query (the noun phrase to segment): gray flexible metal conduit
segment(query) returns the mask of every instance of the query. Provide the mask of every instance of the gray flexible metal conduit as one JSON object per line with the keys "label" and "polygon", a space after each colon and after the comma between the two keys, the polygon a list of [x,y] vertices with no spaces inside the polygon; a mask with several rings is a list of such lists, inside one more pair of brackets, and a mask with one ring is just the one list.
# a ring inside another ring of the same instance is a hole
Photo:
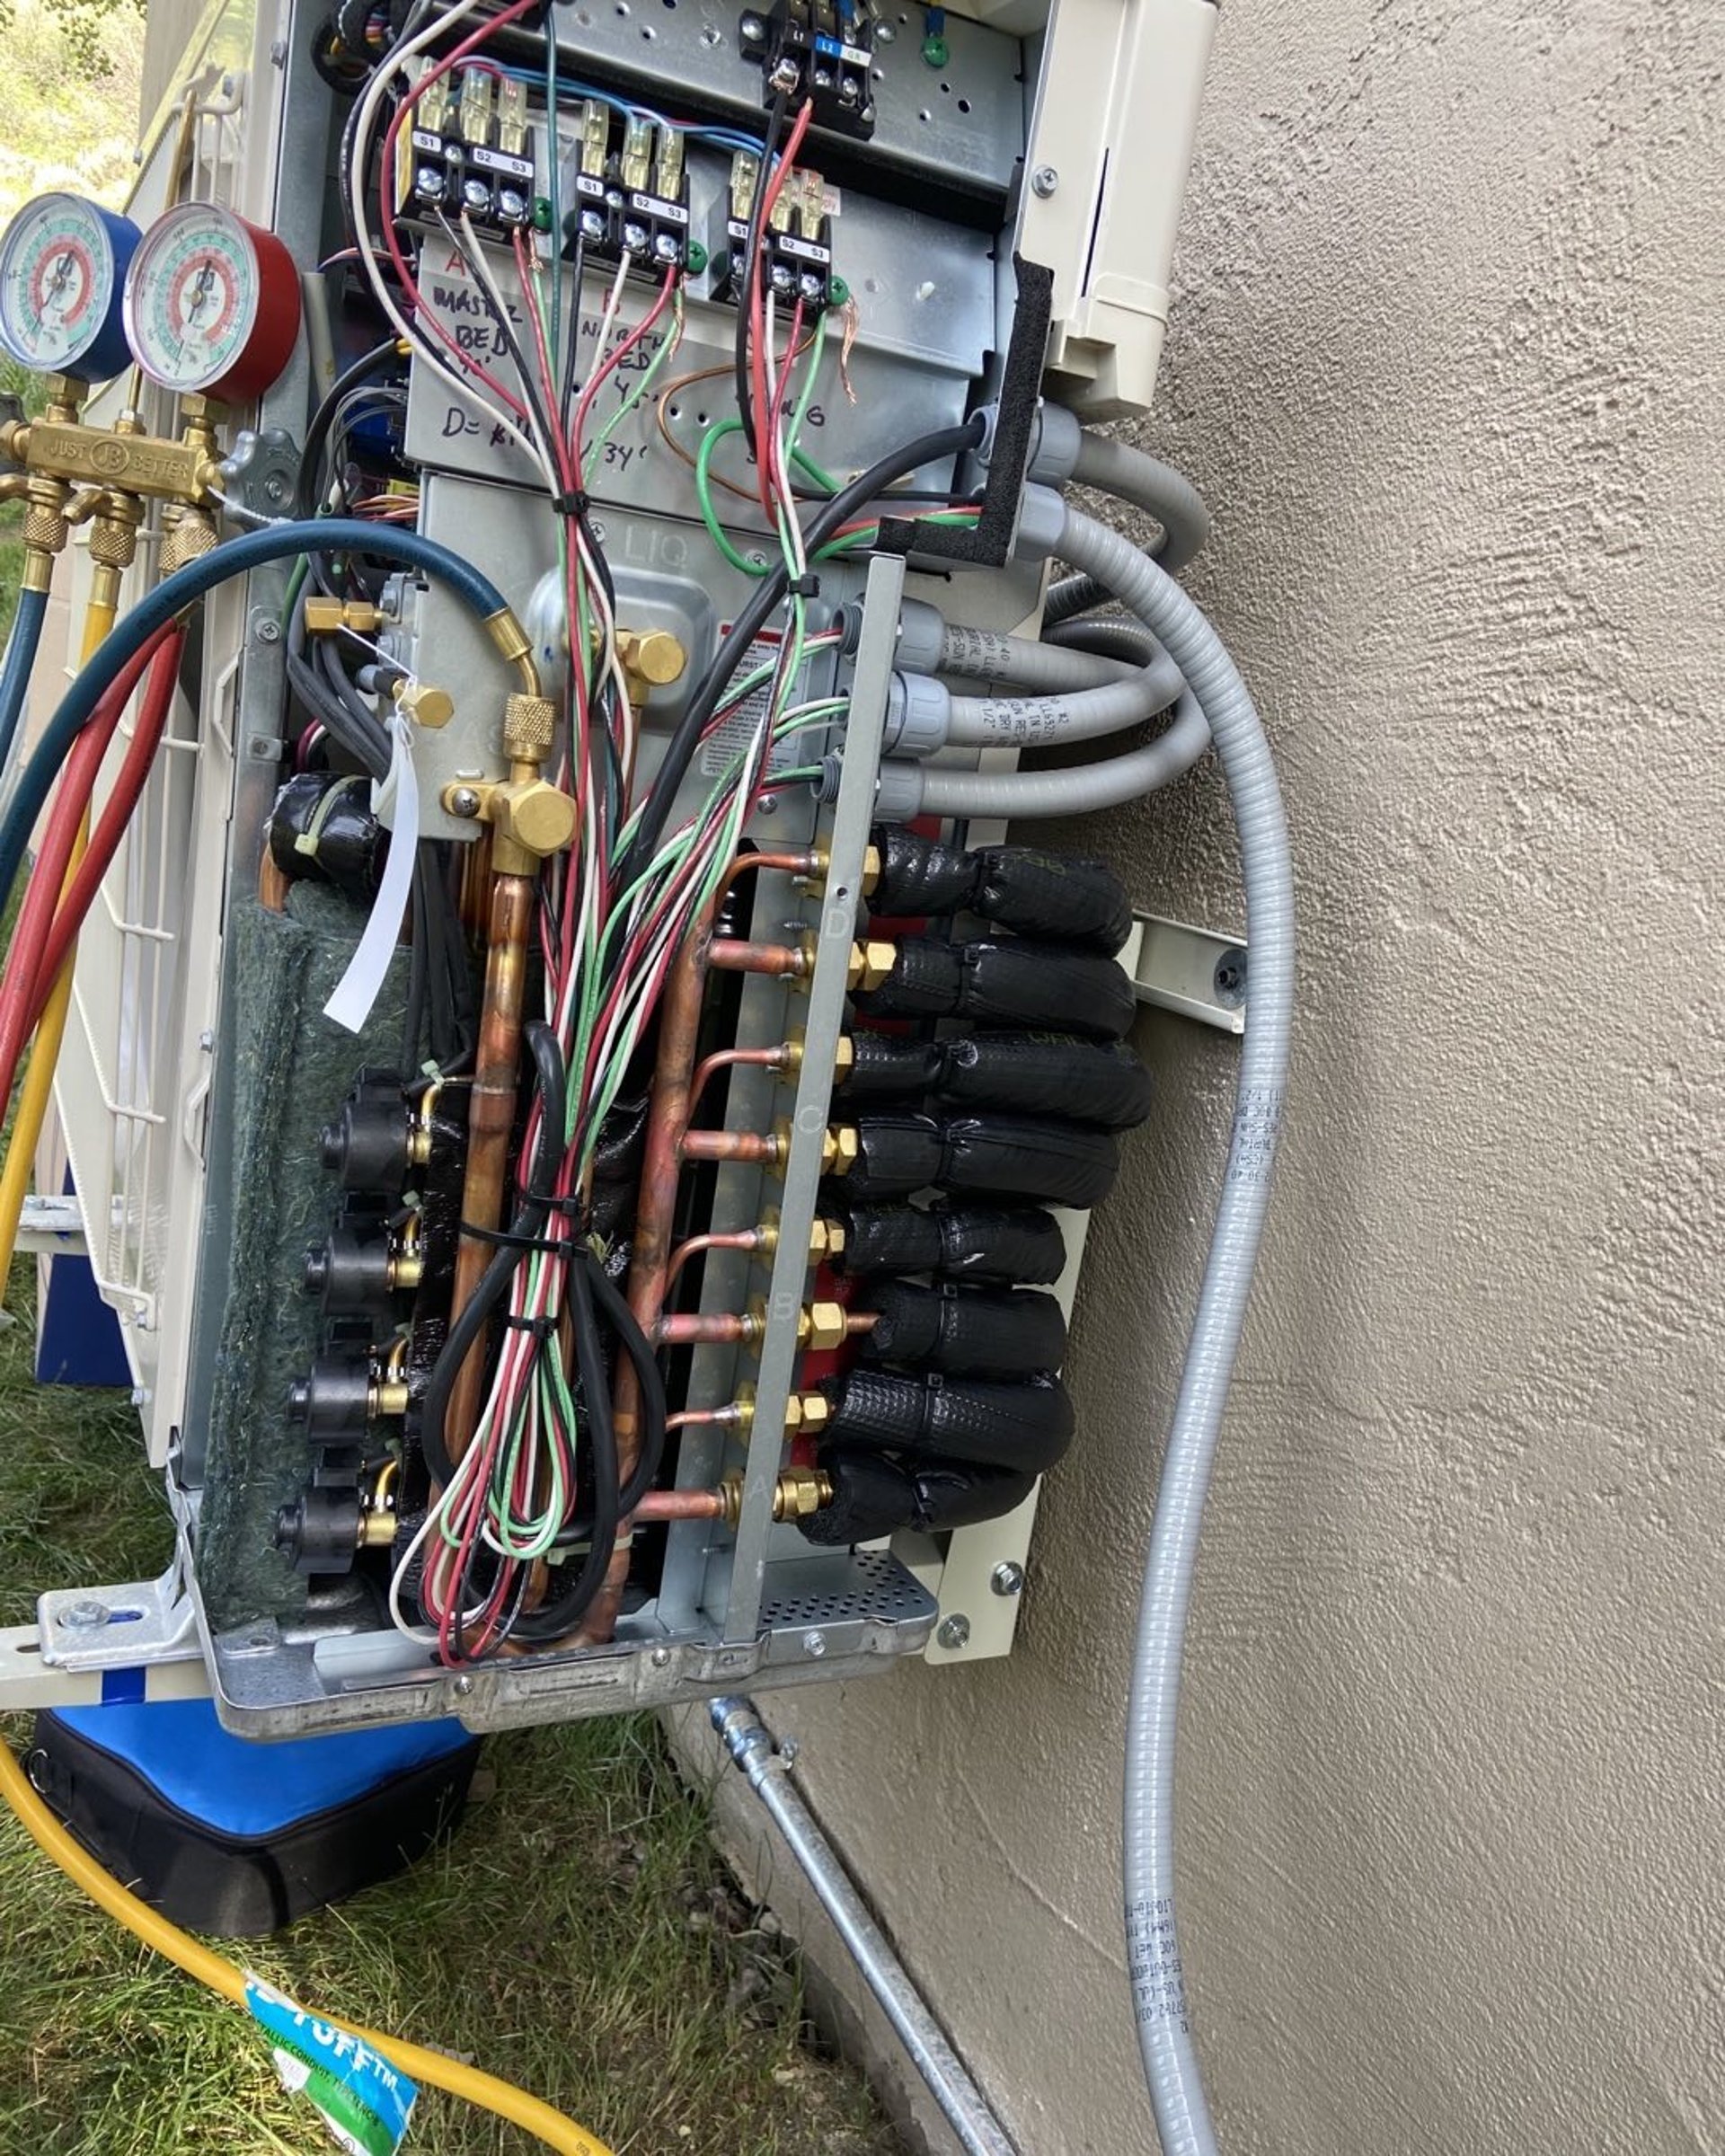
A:
{"label": "gray flexible metal conduit", "polygon": [[1130,1972],[1143,2058],[1164,2156],[1211,2156],[1216,2145],[1189,2024],[1176,1924],[1173,1825],[1176,1728],[1181,1654],[1204,1500],[1252,1285],[1283,1105],[1295,978],[1295,932],[1291,866],[1281,795],[1262,725],[1232,659],[1203,614],[1173,580],[1119,533],[1069,509],[1058,552],[1076,569],[1096,576],[1146,623],[1179,665],[1206,711],[1231,797],[1241,847],[1251,952],[1250,994],[1231,1144],[1207,1268],[1164,1456],[1143,1591],[1128,1718],[1125,1812],[1125,1917]]}
{"label": "gray flexible metal conduit", "polygon": [[1154,639],[1140,623],[1120,616],[1069,620],[1051,626],[1045,632],[1045,641],[1062,649],[1082,650],[1141,665],[1149,663],[1161,650]]}
{"label": "gray flexible metal conduit", "polygon": [[[1192,482],[1172,467],[1118,438],[1086,431],[1082,436],[1071,479],[1144,511],[1161,525],[1165,537],[1154,555],[1161,568],[1175,575],[1199,553],[1208,538],[1212,522],[1203,499]],[[1063,555],[1075,570],[1083,566]]]}
{"label": "gray flexible metal conduit", "polygon": [[1172,663],[1164,658],[1116,683],[1085,690],[1035,697],[952,698],[946,739],[953,746],[1056,746],[1091,739],[1140,725],[1179,700],[1186,685]]}
{"label": "gray flexible metal conduit", "polygon": [[[1199,701],[1188,691],[1181,696],[1169,729],[1142,747],[1102,761],[1058,771],[986,773],[897,764],[882,767],[895,784],[907,768],[921,780],[916,806],[905,813],[964,817],[1038,818],[1082,814],[1119,806],[1172,783],[1203,756],[1211,745],[1211,729]],[[1066,742],[1084,738],[1075,731],[1046,738]],[[897,802],[896,791],[881,798]],[[962,739],[955,728],[949,738]]]}
{"label": "gray flexible metal conduit", "polygon": [[774,1821],[968,2156],[1016,2156],[1015,2146],[938,2025],[790,1777],[785,1761],[750,1701],[724,1696],[710,1701],[710,1717],[728,1752]]}
{"label": "gray flexible metal conduit", "polygon": [[950,625],[942,635],[936,672],[955,678],[992,682],[1038,694],[1067,692],[1096,686],[1121,679],[1126,669],[1117,661],[1076,649],[1063,649],[1037,640]]}

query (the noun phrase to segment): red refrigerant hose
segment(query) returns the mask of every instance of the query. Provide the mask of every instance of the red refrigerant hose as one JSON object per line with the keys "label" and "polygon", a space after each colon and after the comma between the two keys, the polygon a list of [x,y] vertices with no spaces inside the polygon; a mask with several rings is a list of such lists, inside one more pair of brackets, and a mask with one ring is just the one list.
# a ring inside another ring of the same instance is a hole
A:
{"label": "red refrigerant hose", "polygon": [[69,953],[139,802],[171,717],[183,647],[184,631],[175,626],[145,649],[150,664],[130,743],[82,860],[56,911],[39,968],[28,1021],[30,1031],[37,1025],[54,983]]}
{"label": "red refrigerant hose", "polygon": [[[179,632],[170,624],[134,654],[104,694],[66,762],[31,874],[0,983],[0,1103],[9,1102],[23,1049],[58,970],[46,964],[48,947],[61,908],[61,888],[100,768],[123,711],[142,675],[170,638],[177,641]],[[66,949],[75,933],[77,919],[68,914]]]}

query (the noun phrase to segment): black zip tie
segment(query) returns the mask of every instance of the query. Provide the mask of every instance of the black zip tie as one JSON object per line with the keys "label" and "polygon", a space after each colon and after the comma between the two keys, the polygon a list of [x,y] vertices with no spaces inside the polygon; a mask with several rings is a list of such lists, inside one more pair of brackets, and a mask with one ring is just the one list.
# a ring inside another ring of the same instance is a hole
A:
{"label": "black zip tie", "polygon": [[788,585],[788,595],[808,599],[819,597],[821,587],[818,574],[812,570],[806,570],[801,576]]}
{"label": "black zip tie", "polygon": [[498,1249],[551,1255],[566,1255],[571,1247],[568,1241],[523,1235],[501,1229],[485,1229],[463,1222],[458,1228],[459,1235]]}
{"label": "black zip tie", "polygon": [[548,1342],[556,1335],[561,1321],[558,1318],[548,1316],[531,1317],[511,1314],[506,1316],[503,1321],[506,1330],[528,1333],[542,1344]]}
{"label": "black zip tie", "polygon": [[564,517],[585,520],[591,507],[590,497],[584,490],[573,489],[553,498],[552,504],[556,513]]}

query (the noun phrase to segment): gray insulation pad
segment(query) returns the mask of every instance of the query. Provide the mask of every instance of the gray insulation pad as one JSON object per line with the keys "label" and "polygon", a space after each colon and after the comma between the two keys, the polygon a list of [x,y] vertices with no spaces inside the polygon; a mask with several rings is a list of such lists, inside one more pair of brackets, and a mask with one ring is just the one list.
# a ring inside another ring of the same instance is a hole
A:
{"label": "gray insulation pad", "polygon": [[322,1343],[323,1313],[301,1285],[305,1248],[323,1237],[340,1199],[337,1181],[319,1163],[319,1135],[337,1113],[361,1067],[397,1061],[406,990],[406,953],[399,950],[365,1033],[352,1036],[323,1016],[323,1005],[346,967],[364,921],[352,906],[328,889],[298,884],[283,915],[252,904],[235,914],[237,996],[225,1032],[235,1065],[235,1188],[208,1445],[208,1470],[197,1555],[198,1577],[212,1626],[219,1630],[263,1616],[288,1616],[305,1608],[306,1584],[273,1546],[277,1510],[298,1494],[311,1470],[311,1446],[284,1410],[288,1386],[307,1371]]}

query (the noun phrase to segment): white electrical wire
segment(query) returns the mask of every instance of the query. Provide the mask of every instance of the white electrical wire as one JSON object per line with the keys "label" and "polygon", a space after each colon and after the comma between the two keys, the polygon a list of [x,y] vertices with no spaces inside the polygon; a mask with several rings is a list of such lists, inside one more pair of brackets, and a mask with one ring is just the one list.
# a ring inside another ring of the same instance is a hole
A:
{"label": "white electrical wire", "polygon": [[[402,67],[475,12],[482,0],[456,0],[456,5],[436,14],[425,28],[399,43],[377,66],[362,94],[355,119],[349,169],[346,176],[351,222],[358,258],[379,307],[402,340],[498,426],[529,457],[546,480],[547,490],[554,496],[559,490],[544,451],[466,375],[454,368],[401,310],[371,249],[365,197],[365,178],[373,131],[390,83]],[[386,189],[391,176],[385,174],[382,182]]]}

